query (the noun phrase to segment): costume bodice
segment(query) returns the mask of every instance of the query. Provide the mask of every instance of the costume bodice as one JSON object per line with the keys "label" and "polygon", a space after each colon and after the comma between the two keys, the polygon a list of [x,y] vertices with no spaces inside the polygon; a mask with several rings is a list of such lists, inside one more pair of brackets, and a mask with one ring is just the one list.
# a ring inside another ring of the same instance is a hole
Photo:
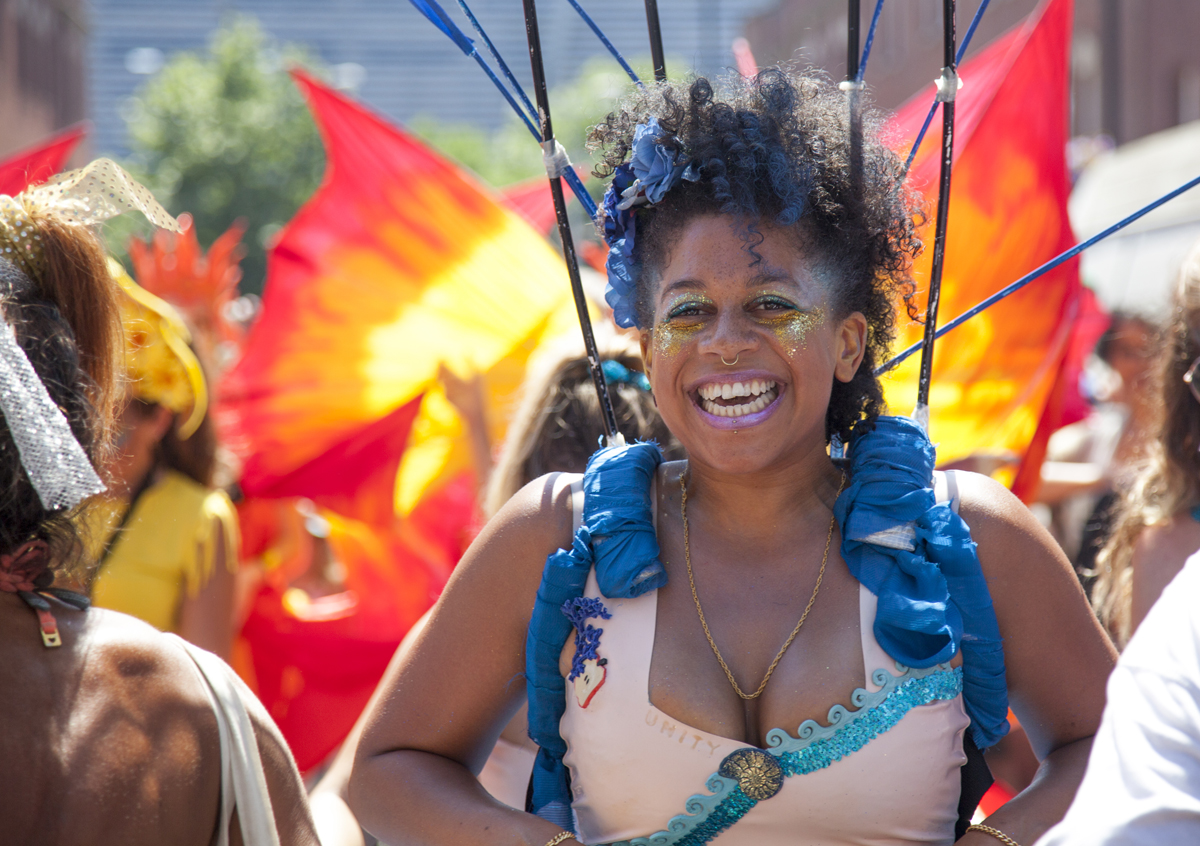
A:
{"label": "costume bodice", "polygon": [[773,730],[768,736],[768,750],[749,754],[774,756],[783,780],[777,794],[756,801],[754,784],[718,773],[731,754],[751,747],[743,742],[710,734],[675,720],[649,702],[649,679],[657,616],[657,589],[634,598],[603,598],[593,569],[583,596],[601,602],[611,618],[589,620],[598,631],[595,652],[603,661],[604,681],[585,702],[569,680],[560,732],[566,743],[576,830],[586,844],[701,844],[719,836],[720,844],[766,846],[801,843],[818,845],[952,843],[961,787],[960,768],[965,761],[962,735],[969,723],[962,701],[960,671],[943,665],[917,671],[900,669],[877,643],[872,626],[876,613],[876,596],[860,585],[859,619],[865,679],[862,686],[831,711],[826,725],[807,720],[798,730]]}

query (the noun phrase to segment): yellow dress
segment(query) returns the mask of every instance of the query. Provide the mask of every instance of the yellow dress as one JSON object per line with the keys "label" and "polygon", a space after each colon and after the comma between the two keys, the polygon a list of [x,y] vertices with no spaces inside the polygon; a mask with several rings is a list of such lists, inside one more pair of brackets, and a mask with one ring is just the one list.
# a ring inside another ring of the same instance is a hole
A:
{"label": "yellow dress", "polygon": [[[185,595],[194,597],[212,576],[219,541],[224,551],[226,566],[236,572],[239,540],[236,510],[225,493],[208,489],[180,473],[168,470],[137,499],[134,510],[114,541],[93,582],[92,597],[95,606],[120,611],[139,618],[164,631],[174,632],[178,630],[180,606]],[[99,552],[119,521],[126,504],[108,499],[95,505],[88,513],[89,545]]]}

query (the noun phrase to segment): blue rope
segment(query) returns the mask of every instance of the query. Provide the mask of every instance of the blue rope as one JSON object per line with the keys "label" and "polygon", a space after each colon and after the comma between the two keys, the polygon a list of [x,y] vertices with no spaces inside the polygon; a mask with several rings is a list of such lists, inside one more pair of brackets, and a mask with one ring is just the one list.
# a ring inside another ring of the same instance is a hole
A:
{"label": "blue rope", "polygon": [[855,82],[861,84],[864,79],[866,67],[869,59],[882,9],[884,4],[884,0],[877,0],[860,61],[858,70],[856,75]]}
{"label": "blue rope", "polygon": [[641,87],[643,84],[639,78],[617,49],[594,21],[576,0],[567,0],[573,7],[634,83]]}
{"label": "blue rope", "polygon": [[[1097,234],[1067,250],[950,321],[937,330],[935,337],[939,338],[966,321],[1102,240],[1131,224],[1151,211],[1200,184],[1200,175],[1142,208]],[[890,370],[920,350],[924,346],[922,341],[914,344],[875,370],[878,376]]]}
{"label": "blue rope", "polygon": [[535,120],[537,119],[537,111],[520,84],[467,4],[464,0],[458,0],[458,4],[468,18],[475,30],[483,40],[486,46],[512,87],[520,98],[526,109],[529,116]]}
{"label": "blue rope", "polygon": [[[906,177],[912,165],[916,155],[930,126],[938,106],[937,100],[931,105],[920,131],[911,149],[901,175],[901,182]],[[991,0],[982,0],[981,4],[972,20],[972,21],[956,54],[956,64],[961,63],[966,50],[986,9]]]}
{"label": "blue rope", "polygon": [[[524,123],[539,145],[542,139],[538,128],[501,80],[474,47],[474,43],[449,17],[436,0],[410,0],[413,6],[441,31],[449,37],[463,53],[477,62]],[[596,219],[598,212],[596,204],[587,191],[573,166],[561,176],[567,183],[591,219]],[[495,56],[509,76],[521,97],[528,104],[528,100],[508,69],[492,48]],[[468,11],[469,16],[479,33],[491,48],[491,43],[482,28]]]}

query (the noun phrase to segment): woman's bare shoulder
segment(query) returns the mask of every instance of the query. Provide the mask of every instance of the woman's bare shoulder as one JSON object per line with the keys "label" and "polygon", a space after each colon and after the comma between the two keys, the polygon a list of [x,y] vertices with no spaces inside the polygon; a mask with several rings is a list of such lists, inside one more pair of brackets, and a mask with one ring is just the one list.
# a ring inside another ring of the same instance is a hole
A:
{"label": "woman's bare shoulder", "polygon": [[1167,520],[1145,528],[1134,543],[1131,559],[1132,572],[1131,621],[1135,630],[1168,584],[1179,574],[1188,558],[1200,549],[1200,525],[1188,511],[1175,514]]}
{"label": "woman's bare shoulder", "polygon": [[[1026,505],[1004,485],[989,476],[967,471],[955,471],[955,479],[960,499],[959,513],[968,526],[973,540],[977,543],[980,560],[989,576],[995,575],[988,570],[1023,569],[1029,567],[1073,573],[1064,553]],[[1020,560],[1013,560],[1012,555],[1018,555]]]}
{"label": "woman's bare shoulder", "polygon": [[1147,527],[1142,531],[1134,545],[1134,566],[1165,558],[1178,561],[1179,567],[1174,568],[1177,572],[1184,560],[1200,548],[1200,523],[1189,512],[1185,511],[1174,515],[1166,520]]}
{"label": "woman's bare shoulder", "polygon": [[76,649],[87,656],[87,668],[90,673],[103,677],[105,683],[110,685],[154,683],[154,689],[146,692],[155,700],[165,704],[170,701],[209,704],[190,658],[176,641],[143,621],[120,612],[94,608],[87,611],[75,634],[78,640]]}
{"label": "woman's bare shoulder", "polygon": [[548,555],[571,546],[573,530],[570,482],[577,476],[553,473],[534,480],[523,487],[493,516],[471,545],[454,571],[430,617],[430,630],[445,630],[442,624],[456,616],[479,620],[479,615],[486,613],[491,626],[500,625],[523,634]]}
{"label": "woman's bare shoulder", "polygon": [[[582,479],[581,474],[551,473],[533,480],[518,491],[487,524],[462,561],[469,568],[476,565],[476,559],[491,557],[477,554],[485,550],[511,546],[548,551],[569,547],[573,533],[571,483]],[[532,556],[530,566],[536,565],[539,573],[546,556],[544,551],[541,556]]]}
{"label": "woman's bare shoulder", "polygon": [[1034,519],[1026,506],[1005,486],[989,476],[980,473],[962,470],[954,470],[954,481],[960,500],[959,512],[974,532],[977,523],[981,529],[992,530],[1007,526],[1011,527],[1025,523],[1027,519]]}

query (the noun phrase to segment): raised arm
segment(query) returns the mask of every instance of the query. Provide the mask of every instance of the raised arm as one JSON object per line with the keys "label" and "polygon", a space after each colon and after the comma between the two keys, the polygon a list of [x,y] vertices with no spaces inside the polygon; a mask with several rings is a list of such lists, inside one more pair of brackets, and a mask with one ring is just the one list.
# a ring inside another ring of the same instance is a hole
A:
{"label": "raised arm", "polygon": [[350,785],[350,806],[365,829],[391,845],[455,843],[464,846],[543,845],[562,829],[533,816],[506,806],[489,796],[475,778],[504,725],[525,699],[524,642],[533,603],[547,555],[571,542],[571,517],[568,493],[554,494],[553,477],[544,477],[523,488],[490,522],[458,565],[426,626],[404,656],[388,670],[360,741]]}
{"label": "raised arm", "polygon": [[[1070,564],[1055,542],[1020,501],[994,480],[974,474],[960,473],[961,513],[977,543],[979,557],[990,590],[1003,640],[1011,707],[1021,721],[1041,762],[1037,777],[1029,787],[986,821],[1022,845],[1031,844],[1064,815],[1081,780],[1105,701],[1105,683],[1116,659],[1115,650],[1091,611]],[[959,842],[965,846],[996,846],[996,840],[984,832],[971,832]]]}

